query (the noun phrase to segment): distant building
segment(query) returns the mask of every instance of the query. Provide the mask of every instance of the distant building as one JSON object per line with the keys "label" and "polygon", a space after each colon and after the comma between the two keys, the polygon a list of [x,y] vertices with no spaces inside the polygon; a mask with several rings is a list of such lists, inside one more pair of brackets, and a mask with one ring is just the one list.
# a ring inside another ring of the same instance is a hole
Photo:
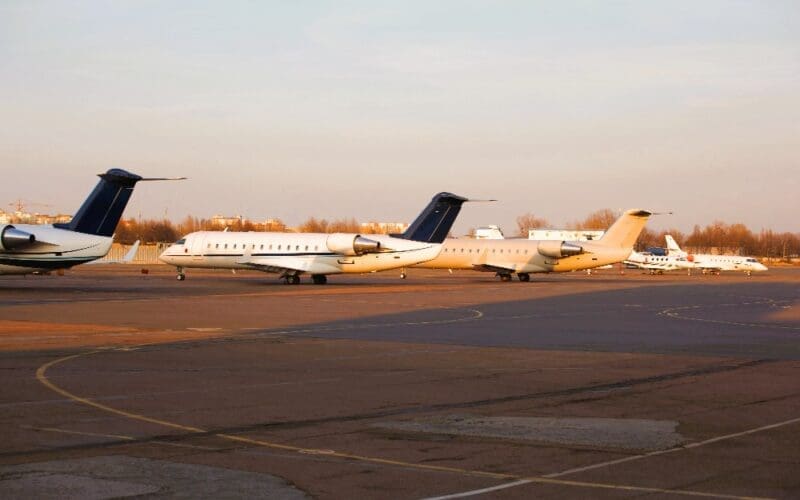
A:
{"label": "distant building", "polygon": [[397,234],[405,232],[409,228],[409,223],[393,222],[368,222],[360,224],[360,231],[365,233],[380,234]]}
{"label": "distant building", "polygon": [[240,215],[230,217],[217,214],[211,217],[211,225],[219,227],[225,227],[234,226],[239,224],[243,224],[250,221]]}
{"label": "distant building", "polygon": [[496,225],[490,225],[486,226],[480,227],[475,230],[474,237],[476,239],[505,239],[501,229]]}
{"label": "distant building", "polygon": [[61,214],[53,215],[34,213],[33,214],[19,210],[12,213],[10,213],[0,210],[0,224],[11,224],[15,223],[20,224],[32,224],[41,225],[59,223],[67,223],[72,220],[72,215]]}
{"label": "distant building", "polygon": [[34,214],[33,218],[35,224],[48,224],[63,223],[67,223],[71,221],[73,216],[64,214],[51,215],[43,214]]}
{"label": "distant building", "polygon": [[573,230],[551,229],[529,229],[528,239],[535,240],[576,241],[590,241],[600,239],[603,235],[605,231],[599,230]]}

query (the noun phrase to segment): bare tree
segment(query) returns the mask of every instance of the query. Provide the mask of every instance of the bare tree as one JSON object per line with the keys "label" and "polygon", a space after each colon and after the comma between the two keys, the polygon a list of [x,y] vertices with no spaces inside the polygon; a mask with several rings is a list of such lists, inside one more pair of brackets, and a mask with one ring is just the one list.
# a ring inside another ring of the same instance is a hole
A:
{"label": "bare tree", "polygon": [[523,237],[527,237],[530,229],[544,228],[549,225],[546,219],[535,216],[534,214],[529,212],[529,213],[518,216],[516,220],[518,231],[518,236]]}

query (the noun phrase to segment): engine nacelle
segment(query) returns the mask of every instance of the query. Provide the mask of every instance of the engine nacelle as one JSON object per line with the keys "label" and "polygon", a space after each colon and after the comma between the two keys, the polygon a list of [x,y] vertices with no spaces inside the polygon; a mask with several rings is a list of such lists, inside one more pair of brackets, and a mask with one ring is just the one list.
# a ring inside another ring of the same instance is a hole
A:
{"label": "engine nacelle", "polygon": [[0,250],[13,250],[25,247],[31,245],[36,241],[34,235],[17,229],[12,225],[7,225],[3,226],[0,226]]}
{"label": "engine nacelle", "polygon": [[541,241],[538,245],[538,251],[541,255],[552,258],[558,258],[567,257],[579,254],[583,252],[583,247],[562,241]]}
{"label": "engine nacelle", "polygon": [[381,251],[381,246],[380,242],[369,239],[356,234],[339,233],[335,233],[328,236],[326,243],[329,250],[342,255],[351,256],[361,255],[369,253],[377,253]]}

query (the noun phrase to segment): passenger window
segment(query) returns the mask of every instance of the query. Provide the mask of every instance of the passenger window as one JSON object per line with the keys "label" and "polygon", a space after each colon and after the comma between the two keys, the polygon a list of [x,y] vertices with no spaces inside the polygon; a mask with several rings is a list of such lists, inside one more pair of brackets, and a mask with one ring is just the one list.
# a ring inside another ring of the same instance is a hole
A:
{"label": "passenger window", "polygon": [[215,248],[217,248],[218,250],[219,246],[219,243],[217,243],[216,245],[215,243]]}
{"label": "passenger window", "polygon": [[318,246],[316,245],[315,244],[314,250],[317,251],[318,250]]}
{"label": "passenger window", "polygon": [[308,251],[309,250],[309,246],[307,244],[305,247],[305,251]]}
{"label": "passenger window", "polygon": [[273,245],[271,243],[269,246],[269,250],[272,250],[273,249]]}
{"label": "passenger window", "polygon": [[209,242],[207,245],[207,249],[210,249],[211,248],[211,244]]}
{"label": "passenger window", "polygon": [[225,244],[224,247],[226,250],[228,248],[228,244]]}
{"label": "passenger window", "polygon": [[260,250],[263,250],[264,249],[264,245],[262,243],[260,246]]}
{"label": "passenger window", "polygon": [[280,250],[281,250],[281,245],[278,245],[277,249]]}
{"label": "passenger window", "polygon": [[237,244],[233,244],[233,249],[236,249],[237,248]]}
{"label": "passenger window", "polygon": [[300,246],[298,245],[296,245],[295,250],[298,251],[299,251]]}

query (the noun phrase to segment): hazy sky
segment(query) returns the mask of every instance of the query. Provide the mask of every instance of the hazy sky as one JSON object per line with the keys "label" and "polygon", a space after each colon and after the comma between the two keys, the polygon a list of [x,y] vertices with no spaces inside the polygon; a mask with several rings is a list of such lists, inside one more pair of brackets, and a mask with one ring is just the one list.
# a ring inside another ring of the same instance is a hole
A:
{"label": "hazy sky", "polygon": [[410,221],[436,191],[501,200],[465,207],[455,232],[494,222],[514,233],[516,216],[530,211],[556,224],[581,219],[594,209],[642,207],[676,212],[652,222],[651,227],[688,229],[717,220],[800,232],[800,3],[796,1],[591,1],[283,2],[119,1],[89,2],[5,0],[0,5],[0,199],[3,207],[18,198],[53,204],[47,211],[73,213],[96,182],[95,174],[116,166],[144,175],[187,175],[189,182],[139,185],[126,216],[242,214],[252,218],[278,217],[293,225],[312,215],[329,218],[356,216],[359,220]]}

